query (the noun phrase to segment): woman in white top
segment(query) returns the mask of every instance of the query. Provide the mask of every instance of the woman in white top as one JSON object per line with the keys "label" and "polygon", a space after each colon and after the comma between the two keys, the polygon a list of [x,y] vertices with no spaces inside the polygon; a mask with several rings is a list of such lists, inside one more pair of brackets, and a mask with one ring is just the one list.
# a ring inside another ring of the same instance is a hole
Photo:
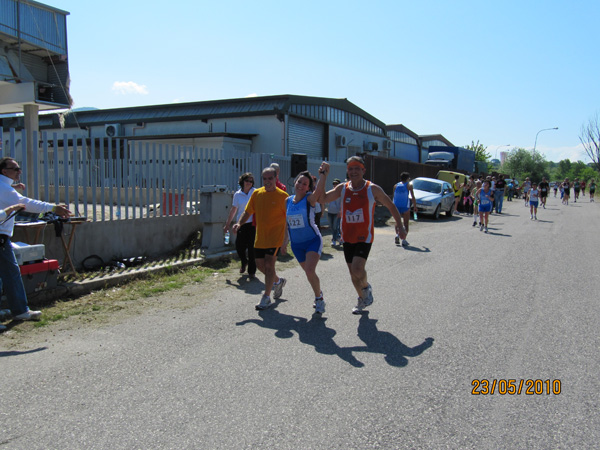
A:
{"label": "woman in white top", "polygon": [[[256,266],[254,252],[254,246],[256,229],[253,223],[254,216],[251,216],[246,223],[241,226],[237,232],[236,245],[236,250],[240,259],[242,264],[240,270],[242,274],[248,269],[248,274],[251,279],[255,278]],[[255,189],[254,186],[254,178],[252,174],[248,172],[241,175],[239,179],[240,188],[234,195],[231,210],[224,227],[225,232],[229,231],[231,222],[236,215],[236,223],[245,211],[246,205]]]}

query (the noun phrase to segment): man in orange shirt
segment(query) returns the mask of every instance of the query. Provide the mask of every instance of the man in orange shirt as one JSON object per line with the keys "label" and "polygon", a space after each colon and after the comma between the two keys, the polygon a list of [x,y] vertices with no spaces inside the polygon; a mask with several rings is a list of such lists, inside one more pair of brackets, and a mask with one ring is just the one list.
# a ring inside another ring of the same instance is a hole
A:
{"label": "man in orange shirt", "polygon": [[345,258],[350,274],[352,282],[358,295],[358,303],[353,309],[353,314],[360,314],[364,308],[372,304],[373,300],[372,288],[367,279],[367,273],[365,267],[374,237],[374,214],[376,202],[383,204],[390,211],[396,223],[396,233],[401,239],[405,239],[407,234],[402,222],[402,218],[395,205],[380,187],[364,178],[366,170],[363,159],[357,156],[352,156],[347,161],[347,172],[349,181],[336,186],[325,194],[321,201],[327,203],[342,197],[342,211],[341,232]]}
{"label": "man in orange shirt", "polygon": [[260,301],[256,306],[256,310],[263,310],[272,305],[270,295],[272,290],[275,301],[281,297],[287,279],[277,276],[275,268],[278,252],[285,254],[287,245],[286,224],[286,199],[289,194],[276,187],[276,172],[274,168],[268,167],[262,171],[263,187],[256,189],[253,193],[242,215],[233,227],[234,234],[254,213],[256,219],[255,258],[257,267],[265,276],[265,292]]}

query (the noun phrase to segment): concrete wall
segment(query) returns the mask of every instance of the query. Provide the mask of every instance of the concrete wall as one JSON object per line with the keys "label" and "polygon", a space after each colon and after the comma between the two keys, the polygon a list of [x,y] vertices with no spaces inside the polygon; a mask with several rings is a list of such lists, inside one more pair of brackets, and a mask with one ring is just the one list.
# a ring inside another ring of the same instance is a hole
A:
{"label": "concrete wall", "polygon": [[[71,256],[76,267],[80,269],[82,260],[91,255],[98,255],[106,262],[116,258],[125,258],[141,256],[153,257],[167,254],[180,246],[193,234],[203,230],[203,223],[199,214],[184,216],[171,216],[156,218],[149,218],[130,220],[122,220],[99,222],[88,222],[77,226],[71,249]],[[60,238],[56,237],[54,225],[46,226],[39,243],[45,244],[46,259],[57,259],[62,265],[64,260],[64,252]],[[13,240],[26,242],[24,231],[16,227]],[[65,240],[69,241],[72,225],[65,224],[64,229]],[[33,236],[30,230],[29,237]]]}

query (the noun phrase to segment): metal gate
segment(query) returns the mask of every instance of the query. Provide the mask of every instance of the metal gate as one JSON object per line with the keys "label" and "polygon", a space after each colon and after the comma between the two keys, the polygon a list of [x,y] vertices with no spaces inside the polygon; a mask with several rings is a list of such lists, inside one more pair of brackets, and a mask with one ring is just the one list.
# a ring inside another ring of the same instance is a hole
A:
{"label": "metal gate", "polygon": [[323,124],[291,116],[289,117],[288,146],[288,154],[299,153],[307,154],[308,158],[312,158],[322,160],[324,153],[324,143],[325,127]]}

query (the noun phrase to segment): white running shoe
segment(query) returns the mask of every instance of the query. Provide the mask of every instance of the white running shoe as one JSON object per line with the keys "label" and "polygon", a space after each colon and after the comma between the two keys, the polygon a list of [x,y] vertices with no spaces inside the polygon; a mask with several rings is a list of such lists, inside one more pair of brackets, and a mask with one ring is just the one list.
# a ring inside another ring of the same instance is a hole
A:
{"label": "white running shoe", "polygon": [[488,233],[488,229],[486,226],[484,232],[487,233]]}
{"label": "white running shoe", "polygon": [[369,283],[367,287],[362,289],[363,293],[362,298],[363,298],[363,302],[365,307],[369,306],[373,303],[374,299],[373,297],[372,288],[370,284]]}
{"label": "white running shoe", "polygon": [[407,240],[405,239],[403,239],[402,242],[402,246],[405,247],[409,246],[409,244]]}
{"label": "white running shoe", "polygon": [[18,315],[13,318],[16,320],[28,321],[32,320],[31,321],[39,320],[43,312],[39,311],[35,311],[29,310],[24,313]]}
{"label": "white running shoe", "polygon": [[315,313],[322,314],[325,312],[325,303],[323,299],[324,298],[320,298],[315,300],[314,309],[315,307]]}
{"label": "white running shoe", "polygon": [[266,295],[263,295],[260,301],[255,307],[256,310],[264,310],[270,307],[272,303],[270,297]]}
{"label": "white running shoe", "polygon": [[480,231],[483,231],[483,226],[484,228],[483,224],[480,224]]}
{"label": "white running shoe", "polygon": [[278,300],[281,296],[283,291],[283,287],[284,287],[286,283],[286,279],[281,277],[279,283],[274,283],[273,286],[273,299]]}
{"label": "white running shoe", "polygon": [[353,308],[352,313],[355,314],[360,314],[366,306],[362,297],[358,297],[358,301],[356,306]]}

